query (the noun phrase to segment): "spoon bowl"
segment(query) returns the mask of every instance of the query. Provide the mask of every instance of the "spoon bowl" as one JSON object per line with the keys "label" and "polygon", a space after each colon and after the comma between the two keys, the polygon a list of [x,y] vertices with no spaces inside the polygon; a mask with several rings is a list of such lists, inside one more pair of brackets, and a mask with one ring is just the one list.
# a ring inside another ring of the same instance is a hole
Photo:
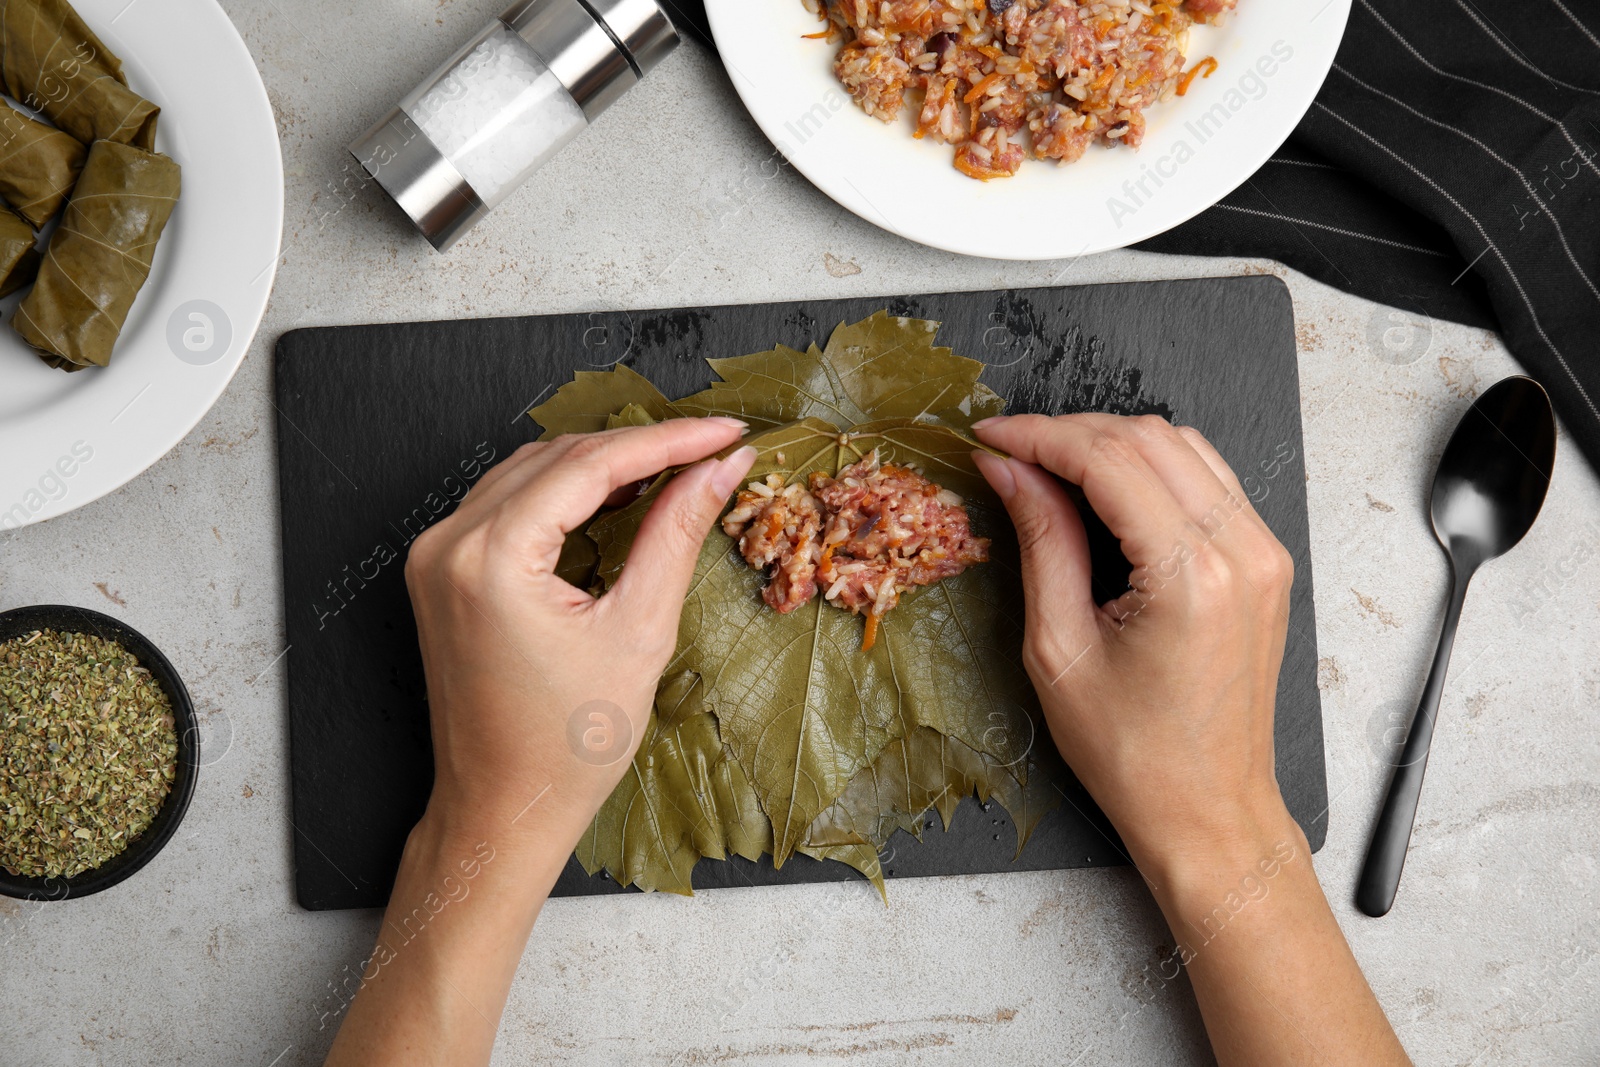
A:
{"label": "spoon bowl", "polygon": [[1464,416],[1444,449],[1432,489],[1430,509],[1434,532],[1453,560],[1484,562],[1505,553],[1525,536],[1539,513],[1547,491],[1555,453],[1555,422],[1549,399],[1543,388],[1530,378],[1520,376],[1504,379],[1480,396]]}
{"label": "spoon bowl", "polygon": [[1553,410],[1545,390],[1529,377],[1516,376],[1501,380],[1477,398],[1461,420],[1443,451],[1431,492],[1430,511],[1433,528],[1451,563],[1451,591],[1438,647],[1419,706],[1389,786],[1357,888],[1356,903],[1363,913],[1377,918],[1389,912],[1396,895],[1414,822],[1439,704],[1468,583],[1478,567],[1512,549],[1532,527],[1547,494],[1554,461],[1556,432]]}

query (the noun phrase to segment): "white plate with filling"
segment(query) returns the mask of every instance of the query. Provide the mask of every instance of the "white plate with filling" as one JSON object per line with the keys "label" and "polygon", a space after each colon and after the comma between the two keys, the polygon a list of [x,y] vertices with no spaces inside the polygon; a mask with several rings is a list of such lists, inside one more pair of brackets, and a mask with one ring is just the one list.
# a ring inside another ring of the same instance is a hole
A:
{"label": "white plate with filling", "polygon": [[795,168],[844,207],[886,230],[929,246],[967,255],[1016,260],[1059,259],[1124,247],[1172,228],[1220,200],[1265,163],[1303,117],[1331,67],[1351,6],[1350,0],[1236,0],[1184,0],[832,0],[828,22],[813,0],[706,0],[717,47],[738,93],[762,130]]}
{"label": "white plate with filling", "polygon": [[202,419],[242,362],[264,312],[278,261],[283,212],[282,170],[274,116],[253,60],[229,18],[213,0],[73,0],[88,28],[120,59],[130,89],[161,107],[155,147],[181,164],[182,193],[158,244],[150,276],[139,291],[107,365],[67,373],[46,365],[10,326],[21,292],[0,304],[0,443],[0,529],[11,529],[66,513],[119,488],[163,456]]}

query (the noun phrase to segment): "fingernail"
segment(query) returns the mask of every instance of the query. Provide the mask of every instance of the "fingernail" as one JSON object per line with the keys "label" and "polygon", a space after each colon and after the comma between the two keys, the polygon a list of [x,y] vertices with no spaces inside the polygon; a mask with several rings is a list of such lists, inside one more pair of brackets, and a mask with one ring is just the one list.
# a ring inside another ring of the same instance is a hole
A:
{"label": "fingernail", "polygon": [[972,424],[972,430],[977,431],[997,425],[1009,417],[1002,414],[984,419]]}
{"label": "fingernail", "polygon": [[738,487],[750,470],[756,457],[756,450],[750,446],[744,446],[717,463],[710,476],[710,482],[713,492],[720,498],[726,498]]}
{"label": "fingernail", "polygon": [[980,472],[1003,501],[1009,500],[1016,490],[1015,478],[1008,461],[983,450],[974,450],[973,455],[974,461]]}
{"label": "fingernail", "polygon": [[740,419],[724,416],[711,416],[704,418],[704,421],[716,424],[737,428],[742,433],[748,430],[748,424]]}

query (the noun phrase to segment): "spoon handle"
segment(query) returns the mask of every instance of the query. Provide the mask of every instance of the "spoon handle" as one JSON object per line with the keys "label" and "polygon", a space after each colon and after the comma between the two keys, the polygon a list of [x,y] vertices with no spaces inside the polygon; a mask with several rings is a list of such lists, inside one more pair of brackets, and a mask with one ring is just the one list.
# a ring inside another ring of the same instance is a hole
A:
{"label": "spoon handle", "polygon": [[1359,879],[1356,897],[1357,908],[1370,917],[1381,917],[1389,911],[1396,896],[1418,806],[1428,755],[1453,645],[1471,572],[1453,567],[1451,596],[1443,622],[1438,648],[1421,699],[1392,778]]}

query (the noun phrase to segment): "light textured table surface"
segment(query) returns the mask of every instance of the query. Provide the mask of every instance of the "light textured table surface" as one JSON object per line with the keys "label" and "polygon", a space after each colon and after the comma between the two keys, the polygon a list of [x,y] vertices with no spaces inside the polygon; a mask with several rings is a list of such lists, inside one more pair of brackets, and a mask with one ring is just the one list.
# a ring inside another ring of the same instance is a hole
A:
{"label": "light textured table surface", "polygon": [[[74,602],[122,617],[160,644],[182,672],[211,734],[198,791],[178,837],[132,881],[99,896],[39,907],[0,898],[0,1065],[320,1064],[348,981],[376,934],[376,913],[304,913],[294,904],[270,347],[285,330],[301,326],[1271,272],[1288,282],[1296,307],[1331,808],[1329,838],[1315,865],[1358,956],[1411,1054],[1422,1064],[1600,1063],[1600,747],[1595,728],[1600,695],[1600,486],[1564,435],[1548,506],[1524,545],[1480,574],[1469,599],[1398,907],[1381,922],[1358,916],[1349,898],[1384,778],[1382,732],[1419,694],[1446,596],[1446,568],[1422,508],[1438,451],[1471,396],[1517,367],[1495,335],[1438,322],[1401,356],[1372,340],[1389,327],[1384,311],[1266,262],[1113,253],[1072,263],[1011,264],[960,258],[909,244],[849,215],[777,162],[708,52],[686,45],[447,256],[436,255],[372,187],[346,194],[346,144],[499,9],[502,0],[223,0],[254,56],[276,110],[287,179],[284,254],[266,319],[236,380],[180,446],[121,491],[60,519],[0,536],[0,606]],[[871,1063],[1151,1064],[1211,1062],[1188,984],[1150,978],[1169,936],[1137,878],[1127,869],[898,881],[887,910],[860,884],[555,901],[547,907],[525,955],[502,1026],[496,1063],[790,1065],[815,1057]]]}

